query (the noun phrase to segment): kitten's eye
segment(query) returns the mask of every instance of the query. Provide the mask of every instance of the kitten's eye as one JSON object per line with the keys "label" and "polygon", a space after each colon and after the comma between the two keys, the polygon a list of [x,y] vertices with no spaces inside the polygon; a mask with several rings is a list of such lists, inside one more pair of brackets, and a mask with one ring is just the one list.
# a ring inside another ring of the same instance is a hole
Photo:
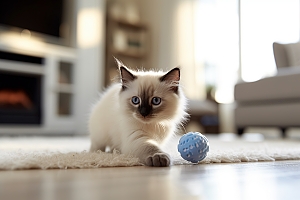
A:
{"label": "kitten's eye", "polygon": [[140,101],[139,97],[135,96],[133,96],[131,100],[133,104],[137,105],[138,103],[139,105]]}
{"label": "kitten's eye", "polygon": [[152,104],[155,105],[159,105],[161,102],[161,98],[159,97],[153,97],[152,100]]}

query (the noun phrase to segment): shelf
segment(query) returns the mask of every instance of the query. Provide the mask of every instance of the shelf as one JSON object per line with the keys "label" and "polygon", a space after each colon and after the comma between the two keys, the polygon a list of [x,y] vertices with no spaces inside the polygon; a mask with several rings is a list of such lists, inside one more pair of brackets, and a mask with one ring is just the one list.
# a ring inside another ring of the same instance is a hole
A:
{"label": "shelf", "polygon": [[133,23],[123,19],[119,19],[112,18],[108,19],[110,20],[114,23],[115,23],[120,26],[127,28],[136,29],[147,29],[147,26],[145,24],[137,22]]}
{"label": "shelf", "polygon": [[143,66],[147,59],[149,48],[150,43],[149,36],[149,29],[147,25],[137,19],[136,21],[130,21],[130,18],[125,17],[121,18],[122,15],[115,15],[109,12],[111,8],[108,6],[107,18],[106,25],[106,55],[105,78],[105,85],[107,86],[111,84],[118,75],[115,60],[112,58],[115,57],[121,60],[127,67]]}
{"label": "shelf", "polygon": [[73,63],[67,62],[59,62],[58,80],[57,81],[62,84],[71,84],[73,81],[73,72],[72,74],[73,68],[72,70],[73,66]]}
{"label": "shelf", "polygon": [[57,95],[57,115],[61,117],[68,117],[72,116],[73,112],[73,108],[72,103],[73,105],[74,92],[73,75],[74,67],[74,63],[70,62],[60,61],[58,64],[58,72],[56,89]]}
{"label": "shelf", "polygon": [[129,57],[133,58],[140,59],[145,57],[145,54],[143,52],[139,52],[132,50],[122,51],[114,49],[112,50],[112,54],[116,55]]}
{"label": "shelf", "polygon": [[10,71],[12,72],[25,73],[30,74],[43,75],[45,74],[45,70],[43,66],[43,65],[36,64],[22,63],[23,64],[16,62],[12,61],[8,61],[2,60],[0,62],[0,70]]}
{"label": "shelf", "polygon": [[74,86],[71,84],[58,84],[55,89],[55,92],[62,93],[74,93]]}
{"label": "shelf", "polygon": [[73,111],[72,108],[72,101],[73,97],[72,94],[66,93],[58,93],[58,99],[57,114],[60,116],[71,116]]}

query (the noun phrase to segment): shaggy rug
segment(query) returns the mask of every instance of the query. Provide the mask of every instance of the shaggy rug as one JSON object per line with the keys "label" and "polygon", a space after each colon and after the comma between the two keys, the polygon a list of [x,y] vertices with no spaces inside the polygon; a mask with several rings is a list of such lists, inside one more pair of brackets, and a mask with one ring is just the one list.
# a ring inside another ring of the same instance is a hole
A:
{"label": "shaggy rug", "polygon": [[[41,169],[61,169],[88,168],[138,166],[141,165],[137,158],[114,151],[112,153],[96,152],[92,153],[88,151],[90,143],[88,137],[4,137],[0,139],[0,170]],[[206,158],[198,164],[218,163],[253,162],[262,161],[293,160],[300,159],[300,140],[264,140],[252,141],[234,138],[229,140],[225,140],[219,137],[208,137],[210,145],[210,150]],[[165,149],[171,156],[173,160],[173,165],[191,164],[181,158],[177,150],[178,137],[173,140],[169,143]]]}

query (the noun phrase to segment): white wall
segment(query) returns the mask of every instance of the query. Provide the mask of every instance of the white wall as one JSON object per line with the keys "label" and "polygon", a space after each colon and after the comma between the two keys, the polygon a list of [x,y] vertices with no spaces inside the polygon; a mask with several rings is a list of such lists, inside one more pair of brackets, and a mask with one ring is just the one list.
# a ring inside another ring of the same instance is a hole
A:
{"label": "white wall", "polygon": [[76,77],[78,87],[77,88],[77,95],[75,112],[77,124],[77,134],[88,134],[87,125],[89,113],[91,106],[97,99],[99,91],[101,90],[104,84],[104,76],[105,34],[105,11],[106,7],[105,0],[77,0],[77,49],[78,53],[77,58],[78,59],[77,66],[78,69]]}
{"label": "white wall", "polygon": [[174,33],[173,27],[174,19],[171,17],[174,16],[174,5],[175,7],[174,1],[170,0],[140,0],[141,16],[141,20],[146,23],[149,27],[150,37],[150,45],[148,61],[148,68],[158,68],[166,70],[176,66],[179,64],[175,62],[175,49],[173,41]]}
{"label": "white wall", "polygon": [[195,41],[195,18],[194,20],[195,5],[194,0],[166,0],[162,1],[158,0],[140,0],[141,16],[141,20],[149,26],[151,44],[150,47],[150,52],[148,62],[148,68],[157,68],[167,70],[179,66],[181,67],[182,83],[184,87],[185,93],[190,99],[201,100],[206,97],[204,78],[203,63],[197,59],[200,56],[196,54]]}

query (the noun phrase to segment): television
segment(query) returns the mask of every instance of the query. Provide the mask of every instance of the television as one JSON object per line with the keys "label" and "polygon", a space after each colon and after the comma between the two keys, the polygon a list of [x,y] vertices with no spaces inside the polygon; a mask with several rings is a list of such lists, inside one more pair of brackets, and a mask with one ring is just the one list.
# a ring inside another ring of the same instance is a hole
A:
{"label": "television", "polygon": [[8,32],[6,31],[14,32],[24,32],[24,30],[31,35],[47,42],[59,44],[61,45],[72,46],[71,41],[71,31],[73,24],[73,10],[74,6],[72,0],[6,0],[2,0],[0,3],[0,32]]}

